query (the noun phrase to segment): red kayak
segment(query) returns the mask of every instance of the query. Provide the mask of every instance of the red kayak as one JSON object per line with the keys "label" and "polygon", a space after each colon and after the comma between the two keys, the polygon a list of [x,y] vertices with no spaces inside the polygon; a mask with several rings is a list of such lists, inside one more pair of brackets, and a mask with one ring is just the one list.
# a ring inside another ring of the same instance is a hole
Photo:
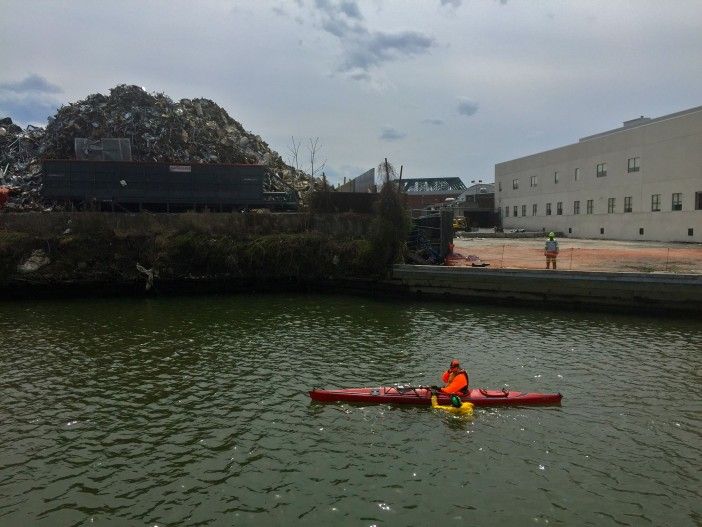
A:
{"label": "red kayak", "polygon": [[[315,388],[308,393],[313,400],[324,402],[341,401],[366,404],[393,404],[416,405],[431,405],[432,390],[428,387],[389,386],[391,387],[357,388],[351,388],[326,390]],[[461,396],[462,402],[469,402],[477,406],[514,405],[536,405],[559,404],[563,396],[559,393],[534,393],[505,390],[489,390],[478,388],[473,388],[466,394]],[[444,394],[438,394],[438,404],[445,405],[450,404],[450,395]]]}

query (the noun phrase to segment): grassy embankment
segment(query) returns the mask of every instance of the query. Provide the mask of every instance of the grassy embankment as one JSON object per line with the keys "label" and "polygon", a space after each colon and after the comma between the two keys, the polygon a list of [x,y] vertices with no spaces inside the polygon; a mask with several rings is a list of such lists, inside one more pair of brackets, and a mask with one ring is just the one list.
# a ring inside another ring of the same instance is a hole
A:
{"label": "grassy embankment", "polygon": [[[39,232],[35,229],[15,230],[10,226],[0,229],[0,286],[10,288],[29,283],[36,285],[91,283],[144,284],[147,276],[137,270],[137,264],[156,272],[155,287],[160,283],[191,281],[222,281],[256,286],[278,282],[299,283],[351,278],[381,279],[400,256],[407,231],[407,219],[396,192],[382,194],[374,215],[355,215],[352,221],[363,228],[316,229],[308,220],[288,230],[278,228],[274,215],[248,222],[257,225],[245,228],[246,219],[231,217],[231,222],[217,215],[190,215],[188,221],[159,223],[146,216],[142,226],[133,220],[127,229],[111,214],[75,213],[59,227]],[[33,255],[44,262],[38,270],[22,272],[17,268]],[[338,215],[330,215],[316,223],[331,223]],[[47,222],[47,214],[41,221]]]}

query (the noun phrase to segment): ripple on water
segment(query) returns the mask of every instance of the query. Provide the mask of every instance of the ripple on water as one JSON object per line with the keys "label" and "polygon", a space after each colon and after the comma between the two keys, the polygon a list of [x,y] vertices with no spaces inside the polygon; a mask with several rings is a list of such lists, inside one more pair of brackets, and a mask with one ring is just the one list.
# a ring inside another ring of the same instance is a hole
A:
{"label": "ripple on water", "polygon": [[[0,304],[0,388],[0,436],[4,437],[0,465],[0,525],[98,523],[170,525],[222,524],[421,525],[458,521],[479,524],[694,525],[699,519],[699,460],[702,456],[701,407],[696,393],[702,368],[700,323],[602,315],[546,313],[474,306],[385,302],[342,297],[292,296],[245,296],[165,299],[53,302]],[[477,408],[473,419],[459,419],[426,409],[311,403],[305,392],[315,386],[381,385],[395,382],[433,384],[453,356],[469,367],[472,385],[565,393],[562,407],[524,408]]]}

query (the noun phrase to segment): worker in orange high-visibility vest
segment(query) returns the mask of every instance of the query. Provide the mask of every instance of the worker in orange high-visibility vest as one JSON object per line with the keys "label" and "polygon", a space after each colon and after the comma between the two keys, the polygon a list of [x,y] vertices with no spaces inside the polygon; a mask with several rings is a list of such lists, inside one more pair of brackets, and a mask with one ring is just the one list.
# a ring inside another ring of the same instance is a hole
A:
{"label": "worker in orange high-visibility vest", "polygon": [[458,360],[456,359],[451,361],[449,369],[443,373],[442,378],[444,385],[441,389],[441,392],[449,394],[464,394],[469,393],[469,378],[467,372],[461,368]]}
{"label": "worker in orange high-visibility vest", "polygon": [[549,269],[551,262],[553,265],[553,270],[557,269],[557,258],[559,251],[558,241],[555,238],[555,232],[549,232],[547,242],[546,240],[544,254],[546,258],[546,269]]}

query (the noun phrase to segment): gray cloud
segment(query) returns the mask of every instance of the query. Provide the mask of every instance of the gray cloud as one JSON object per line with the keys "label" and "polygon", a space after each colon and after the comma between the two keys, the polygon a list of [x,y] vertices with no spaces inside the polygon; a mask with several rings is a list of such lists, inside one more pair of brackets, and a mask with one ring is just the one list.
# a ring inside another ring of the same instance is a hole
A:
{"label": "gray cloud", "polygon": [[348,77],[352,79],[352,80],[361,81],[368,81],[372,80],[370,74],[366,71],[361,71],[357,70],[352,72],[348,72]]}
{"label": "gray cloud", "polygon": [[323,30],[341,39],[350,34],[357,33],[366,33],[367,31],[363,23],[363,19],[359,7],[354,0],[315,0],[315,6],[322,19],[321,26]]}
{"label": "gray cloud", "polygon": [[20,81],[0,83],[0,115],[7,115],[20,124],[44,124],[49,116],[55,113],[60,103],[56,95],[63,92],[61,88],[36,74],[31,74]]}
{"label": "gray cloud", "polygon": [[466,98],[460,98],[457,109],[459,114],[469,116],[471,116],[478,112],[479,106],[477,103],[470,100]]}
{"label": "gray cloud", "polygon": [[341,39],[346,37],[346,35],[353,33],[361,33],[364,29],[358,25],[354,25],[342,18],[325,18],[321,24],[322,29],[327,32]]}
{"label": "gray cloud", "polygon": [[363,20],[360,10],[358,6],[354,0],[341,0],[339,7],[344,14],[350,18],[354,18],[358,20]]}
{"label": "gray cloud", "polygon": [[7,92],[12,92],[22,94],[27,92],[46,93],[62,93],[63,90],[59,87],[51,83],[44,78],[36,74],[31,74],[20,81],[15,82],[1,83],[0,86],[0,91]]}
{"label": "gray cloud", "polygon": [[433,39],[418,32],[407,31],[395,34],[383,33],[363,34],[353,41],[346,41],[345,58],[340,67],[342,72],[352,72],[356,70],[366,71],[375,66],[404,57],[421,54],[428,50],[433,44]]}
{"label": "gray cloud", "polygon": [[462,0],[440,0],[442,6],[450,5],[457,8],[458,7],[462,4]]}
{"label": "gray cloud", "polygon": [[422,123],[427,124],[435,125],[439,126],[444,124],[444,121],[440,119],[434,118],[423,119]]}
{"label": "gray cloud", "polygon": [[389,127],[382,128],[382,131],[380,137],[382,140],[389,141],[394,141],[399,140],[405,138],[407,134],[405,133]]}
{"label": "gray cloud", "polygon": [[356,0],[315,0],[315,6],[321,19],[319,23],[322,30],[338,38],[342,49],[342,61],[338,68],[340,72],[347,74],[354,80],[369,80],[369,70],[384,63],[426,53],[434,44],[433,38],[417,31],[404,31],[396,33],[369,30],[366,26],[365,21]]}

